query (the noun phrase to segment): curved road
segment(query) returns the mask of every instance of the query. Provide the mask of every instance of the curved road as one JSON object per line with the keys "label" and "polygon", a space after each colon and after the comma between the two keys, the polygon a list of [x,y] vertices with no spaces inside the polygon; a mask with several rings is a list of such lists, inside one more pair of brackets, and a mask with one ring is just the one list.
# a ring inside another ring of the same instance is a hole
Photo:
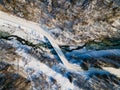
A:
{"label": "curved road", "polygon": [[68,62],[68,61],[64,55],[60,48],[56,43],[54,39],[48,34],[50,33],[48,33],[40,27],[38,23],[33,22],[29,21],[26,20],[12,15],[5,13],[1,11],[0,12],[0,22],[5,23],[3,24],[8,24],[19,27],[19,26],[25,30],[25,32],[29,32],[31,30],[35,30],[36,32],[41,34],[47,38],[55,50],[62,62],[66,67],[68,70],[77,71],[77,72],[82,71],[83,71],[79,66],[75,65],[72,64]]}

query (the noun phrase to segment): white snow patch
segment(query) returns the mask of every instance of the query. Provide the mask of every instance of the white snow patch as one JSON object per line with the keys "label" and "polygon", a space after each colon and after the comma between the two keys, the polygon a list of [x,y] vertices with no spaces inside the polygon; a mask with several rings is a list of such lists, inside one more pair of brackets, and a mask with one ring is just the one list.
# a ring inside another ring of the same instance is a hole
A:
{"label": "white snow patch", "polygon": [[[19,65],[21,67],[23,67],[26,72],[31,68],[34,72],[33,74],[37,75],[38,76],[40,75],[38,74],[42,72],[45,73],[47,76],[52,77],[58,82],[59,85],[60,83],[61,89],[62,90],[74,90],[74,88],[78,88],[79,87],[75,86],[71,83],[70,83],[68,79],[63,76],[62,75],[62,74],[56,72],[50,68],[46,65],[42,63],[38,60],[30,55],[26,52],[28,48],[29,51],[30,47],[29,46],[18,44],[20,43],[15,40],[10,40],[12,41],[7,41],[12,44],[13,44],[13,46],[17,48],[16,52],[21,56],[25,58],[25,60],[20,60]],[[32,80],[32,79],[31,75],[28,73],[28,77],[31,78],[30,80]],[[32,86],[34,86],[34,83],[32,83]]]}

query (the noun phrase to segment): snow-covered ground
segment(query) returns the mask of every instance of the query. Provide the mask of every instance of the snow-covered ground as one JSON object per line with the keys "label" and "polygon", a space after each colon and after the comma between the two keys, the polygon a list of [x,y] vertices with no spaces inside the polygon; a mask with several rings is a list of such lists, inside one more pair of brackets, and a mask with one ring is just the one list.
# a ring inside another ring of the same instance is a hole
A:
{"label": "snow-covered ground", "polygon": [[[64,77],[60,74],[56,72],[50,68],[46,65],[40,62],[40,61],[29,54],[26,52],[28,51],[32,48],[25,45],[21,45],[19,42],[15,41],[12,41],[12,40],[7,43],[9,43],[13,45],[13,46],[17,48],[16,52],[26,60],[19,60],[19,67],[23,67],[26,72],[28,73],[28,77],[32,82],[32,80],[34,77],[35,76],[39,77],[39,76],[41,72],[46,74],[48,77],[53,77],[56,81],[57,79],[58,84],[61,86],[61,90],[67,90],[71,89],[74,90],[74,89],[78,87],[76,86],[75,86],[71,83],[70,83],[68,79]],[[34,71],[34,73],[30,74],[29,73],[32,71]],[[32,83],[33,85],[31,86],[35,86],[34,83]],[[54,87],[53,87],[53,90],[56,88]],[[35,87],[33,88],[36,90]],[[17,63],[16,64],[17,66]]]}
{"label": "snow-covered ground", "polygon": [[[114,55],[116,56],[120,56],[120,49],[103,50],[97,51],[90,50],[90,51],[85,49],[85,48],[79,50],[75,50],[71,52],[67,52],[64,57],[64,55],[59,47],[53,38],[45,31],[41,28],[40,29],[39,24],[24,20],[14,16],[4,13],[0,11],[0,25],[2,30],[6,32],[8,32],[12,35],[15,35],[20,37],[35,44],[37,43],[44,42],[49,42],[44,38],[46,37],[50,42],[53,47],[57,53],[63,64],[57,61],[57,65],[53,64],[52,68],[48,65],[40,61],[40,57],[39,59],[33,56],[35,55],[28,53],[32,48],[31,46],[23,45],[18,41],[14,39],[8,41],[6,42],[12,45],[12,46],[16,48],[16,53],[22,57],[19,61],[19,67],[24,69],[23,70],[27,73],[27,78],[30,79],[32,85],[34,90],[38,90],[40,89],[39,85],[37,88],[36,84],[37,85],[34,80],[34,78],[40,77],[41,73],[43,73],[45,74],[47,78],[46,80],[50,83],[54,82],[50,79],[52,78],[56,80],[57,82],[57,84],[50,85],[53,87],[49,89],[49,85],[47,86],[46,84],[46,90],[59,90],[60,87],[60,90],[80,90],[80,87],[78,87],[83,85],[77,85],[73,82],[75,82],[79,81],[77,77],[82,76],[86,80],[88,80],[88,82],[92,83],[90,78],[88,77],[91,75],[97,73],[104,75],[104,74],[108,75],[111,73],[119,77],[120,77],[120,72],[119,74],[120,68],[115,69],[117,68],[106,67],[102,67],[104,70],[93,68],[91,68],[87,71],[83,71],[80,66],[78,66],[80,63],[82,61],[76,61],[78,62],[74,65],[69,63],[68,60],[72,62],[72,56],[76,56],[82,60],[82,59],[94,57],[95,58],[106,56]],[[79,75],[76,77],[74,75],[74,78],[72,82],[68,79],[67,72],[73,73]],[[63,73],[60,72],[60,69],[63,69]],[[13,63],[16,65],[18,65],[18,63]],[[66,55],[67,59],[65,57]],[[56,58],[55,60],[57,60]],[[76,65],[77,63],[78,65]],[[107,71],[104,71],[105,70]],[[119,85],[118,86],[119,88]]]}
{"label": "snow-covered ground", "polygon": [[[0,20],[2,24],[12,25],[13,26],[20,27],[24,30],[25,34],[27,32],[29,36],[29,33],[32,33],[34,30],[38,35],[37,36],[39,36],[39,34],[43,35],[44,36],[48,39],[52,46],[55,50],[62,62],[66,67],[67,68],[74,71],[82,71],[82,70],[79,66],[75,65],[69,63],[68,61],[59,47],[56,43],[54,39],[49,35],[50,34],[46,32],[48,31],[43,30],[39,25],[39,24],[32,22],[19,18],[12,15],[7,14],[1,11],[0,12]],[[22,35],[20,30],[20,34],[18,31],[17,34],[18,32],[21,36]],[[42,38],[37,38],[40,39]]]}
{"label": "snow-covered ground", "polygon": [[[66,67],[67,67],[76,71],[76,69],[80,70],[80,67],[73,66],[73,65],[68,63],[67,59],[65,58],[63,53],[62,52],[59,47],[48,33],[45,33],[47,32],[42,30],[44,29],[41,29],[37,23],[35,23],[21,19],[11,15],[6,14],[0,11],[0,25],[4,28],[0,28],[6,32],[10,33],[11,35],[15,35],[25,39],[26,40],[33,42],[34,44],[39,43],[41,42],[39,41],[47,42],[44,37],[45,36],[50,42],[56,51],[58,55],[62,61],[64,64],[65,62]],[[21,67],[23,67],[26,72],[27,72],[30,67],[33,71],[36,71],[32,74],[38,76],[39,76],[39,73],[42,72],[48,75],[48,77],[53,77],[56,81],[57,79],[58,84],[60,84],[62,90],[68,90],[72,89],[72,90],[76,88],[76,90],[77,90],[77,86],[75,86],[71,83],[70,83],[68,79],[64,77],[60,74],[51,69],[47,66],[45,64],[41,63],[36,59],[30,55],[26,53],[27,49],[30,49],[30,47],[22,45],[19,42],[13,41],[8,42],[11,43],[15,48],[16,46],[17,50],[16,52],[21,56],[24,57],[26,61],[20,60],[19,65]],[[28,75],[28,76],[31,80],[32,82],[32,75],[29,75],[29,72]],[[10,27],[14,27],[12,28],[16,29],[11,31]],[[34,84],[35,83],[31,83],[34,85],[32,85],[35,89]],[[28,64],[25,64],[25,62],[28,62]],[[16,65],[18,65],[17,62]],[[70,64],[70,68],[69,66]],[[55,90],[54,88],[53,90]],[[8,28],[10,29],[7,29]]]}

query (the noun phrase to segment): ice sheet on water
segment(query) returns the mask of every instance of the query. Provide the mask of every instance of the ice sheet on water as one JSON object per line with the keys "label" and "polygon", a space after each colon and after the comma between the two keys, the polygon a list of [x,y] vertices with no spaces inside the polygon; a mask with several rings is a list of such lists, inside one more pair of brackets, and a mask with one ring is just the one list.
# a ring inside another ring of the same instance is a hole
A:
{"label": "ice sheet on water", "polygon": [[100,51],[90,50],[89,52],[89,50],[85,52],[81,53],[80,52],[79,50],[75,50],[72,52],[65,53],[67,54],[65,55],[69,58],[72,58],[70,57],[74,55],[78,58],[83,59],[87,58],[85,59],[90,58],[96,58],[106,56],[111,56],[115,55],[116,56],[120,56],[120,49],[110,49],[108,50],[98,50]]}

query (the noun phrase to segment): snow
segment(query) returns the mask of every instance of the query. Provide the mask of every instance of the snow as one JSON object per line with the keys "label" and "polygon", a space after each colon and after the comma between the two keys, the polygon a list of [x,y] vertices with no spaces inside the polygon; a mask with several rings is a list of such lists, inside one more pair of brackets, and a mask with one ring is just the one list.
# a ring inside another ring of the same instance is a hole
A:
{"label": "snow", "polygon": [[118,69],[117,69],[110,67],[101,67],[105,70],[108,71],[114,75],[115,75],[120,78],[120,68]]}
{"label": "snow", "polygon": [[[27,53],[27,52],[30,48],[30,47],[25,45],[21,45],[20,43],[15,40],[10,40],[12,41],[7,41],[11,44],[13,44],[13,46],[17,48],[16,52],[21,56],[25,58],[25,60],[20,60],[19,65],[19,67],[23,67],[26,72],[27,72],[29,76],[28,76],[30,79],[31,81],[34,75],[39,76],[39,73],[43,72],[43,74],[44,72],[47,76],[52,77],[56,80],[57,80],[57,81],[60,85],[61,86],[61,90],[67,90],[72,89],[72,90],[78,86],[75,86],[71,83],[70,83],[68,79],[61,75],[59,71],[58,73],[56,72],[55,71],[44,64],[42,63],[38,60]],[[28,73],[30,69],[33,71],[35,72],[31,75]],[[32,86],[34,86],[33,84]]]}
{"label": "snow", "polygon": [[[58,55],[67,68],[72,72],[73,71],[81,71],[78,73],[88,78],[90,77],[87,77],[91,74],[99,73],[102,74],[110,74],[108,73],[110,72],[116,74],[118,76],[120,76],[120,74],[118,73],[116,73],[120,71],[120,69],[115,69],[108,67],[110,68],[102,68],[106,70],[106,71],[101,70],[93,68],[91,68],[87,71],[85,72],[81,72],[82,70],[81,68],[74,65],[74,66],[68,62],[61,50],[52,37],[50,37],[50,35],[43,31],[42,30],[36,23],[29,22],[25,20],[22,20],[13,16],[10,17],[6,14],[8,16],[7,20],[4,16],[5,15],[1,15],[2,12],[0,12],[0,25],[11,26],[15,26],[13,27],[20,28],[22,29],[20,30],[18,30],[16,29],[13,35],[16,35],[26,39],[30,39],[33,40],[34,43],[38,43],[41,41],[46,42],[44,36],[49,40],[53,47],[56,51]],[[28,72],[28,78],[32,81],[35,75],[36,75],[38,78],[40,73],[45,73],[48,77],[52,77],[60,84],[61,88],[61,90],[68,90],[72,89],[73,90],[78,87],[71,83],[70,82],[66,77],[62,76],[62,75],[59,71],[59,69],[56,73],[55,68],[57,67],[52,66],[54,67],[51,68],[44,64],[40,62],[40,61],[29,54],[28,55],[28,51],[32,48],[26,45],[23,45],[17,41],[15,40],[10,40],[12,41],[7,41],[15,47],[17,48],[16,53],[18,53],[21,57],[22,55],[22,60],[19,61],[19,66],[24,68],[24,70],[27,74]],[[80,58],[81,59],[93,57],[97,58],[100,57],[109,55],[113,55],[120,56],[120,49],[102,50],[98,51],[86,50],[84,47],[83,49],[77,50],[71,51],[73,52],[66,53],[66,56],[70,59],[71,59],[71,55],[74,55]],[[32,87],[33,85],[34,90],[36,90],[34,86],[34,83],[32,82]],[[31,74],[29,72],[31,71],[35,71]],[[78,63],[80,64],[81,62],[79,61],[78,60],[77,65]],[[71,49],[75,48],[76,47],[71,47]],[[113,72],[111,71],[115,71],[115,73]],[[8,32],[10,31],[5,30]],[[110,71],[109,72],[105,72],[108,71]],[[53,57],[52,55],[51,57]],[[60,66],[62,66],[61,64]],[[3,17],[5,18],[2,18]],[[10,20],[12,21],[9,21]],[[12,22],[13,21],[15,22]],[[31,37],[28,37],[29,36]]]}
{"label": "snow", "polygon": [[19,18],[12,15],[8,15],[8,14],[1,11],[0,12],[0,21],[1,21],[5,24],[9,24],[14,26],[15,25],[16,26],[17,24],[17,27],[21,27],[24,31],[28,33],[33,33],[31,32],[36,31],[37,35],[38,33],[43,35],[44,36],[48,39],[52,46],[55,50],[62,62],[66,67],[68,69],[77,72],[75,71],[79,72],[77,71],[82,71],[82,70],[79,66],[75,65],[72,64],[68,62],[68,61],[64,55],[60,48],[57,44],[55,40],[49,35],[50,34],[46,32],[48,31],[43,30],[39,25],[38,23],[31,22],[24,19]]}
{"label": "snow", "polygon": [[75,50],[71,52],[66,53],[66,55],[69,59],[71,56],[72,55],[74,55],[80,58],[81,59],[90,58],[94,57],[95,58],[106,56],[114,56],[112,55],[116,56],[120,56],[120,49],[111,49],[107,50],[98,50],[100,51],[90,50],[91,51],[87,50],[89,51],[86,50],[82,52],[78,51],[80,50]]}

